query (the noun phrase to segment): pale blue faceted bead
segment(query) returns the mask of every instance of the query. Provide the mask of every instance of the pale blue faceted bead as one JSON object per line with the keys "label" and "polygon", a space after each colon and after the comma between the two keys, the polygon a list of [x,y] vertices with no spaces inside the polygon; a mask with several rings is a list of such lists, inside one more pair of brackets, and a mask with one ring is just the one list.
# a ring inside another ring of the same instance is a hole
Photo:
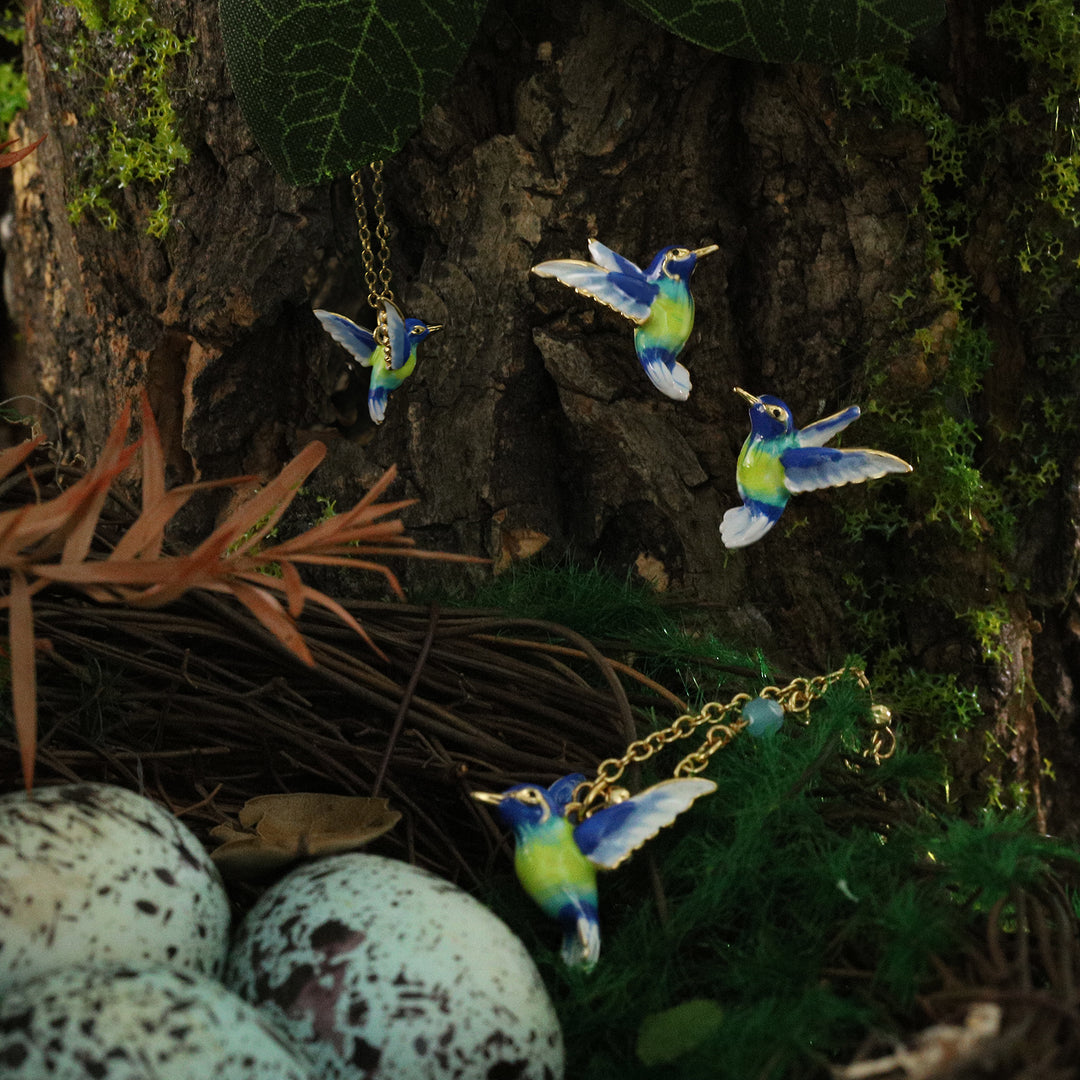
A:
{"label": "pale blue faceted bead", "polygon": [[744,705],[742,711],[742,717],[746,720],[748,725],[746,729],[750,735],[759,738],[773,734],[782,726],[784,715],[783,707],[776,701],[770,698],[759,697]]}

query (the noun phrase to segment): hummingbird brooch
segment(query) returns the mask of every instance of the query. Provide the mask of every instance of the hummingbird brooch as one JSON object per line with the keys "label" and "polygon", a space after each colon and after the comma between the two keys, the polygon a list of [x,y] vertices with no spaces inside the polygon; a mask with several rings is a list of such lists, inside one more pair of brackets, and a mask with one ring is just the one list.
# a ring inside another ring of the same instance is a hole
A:
{"label": "hummingbird brooch", "polygon": [[725,512],[720,528],[722,542],[729,548],[744,547],[760,539],[776,524],[792,494],[878,478],[890,473],[911,473],[911,464],[889,453],[864,448],[840,449],[823,445],[860,416],[860,409],[856,405],[797,430],[790,410],[784,402],[770,395],[755,396],[736,386],[735,391],[748,402],[752,430],[743,445],[737,463],[737,486],[744,505]]}
{"label": "hummingbird brooch", "polygon": [[389,394],[400,386],[415,369],[418,347],[429,335],[442,329],[441,324],[429,324],[417,319],[405,319],[395,303],[383,296],[378,301],[384,316],[380,316],[380,322],[385,324],[385,344],[380,344],[375,334],[342,315],[316,308],[314,314],[331,337],[346,349],[359,365],[371,369],[368,397],[368,410],[373,423],[382,424]]}
{"label": "hummingbird brooch", "polygon": [[580,260],[557,260],[543,262],[531,268],[537,276],[552,278],[609,307],[635,323],[635,346],[640,363],[656,388],[669,397],[682,402],[688,399],[691,389],[690,372],[677,360],[693,328],[694,302],[690,289],[690,279],[698,259],[718,250],[716,244],[696,249],[668,246],[657,253],[645,271],[592,238],[588,244],[593,263]]}
{"label": "hummingbird brooch", "polygon": [[566,813],[576,787],[586,780],[580,773],[558,779],[550,788],[526,784],[514,786],[502,793],[474,792],[472,798],[494,806],[501,820],[514,831],[515,842],[514,869],[524,889],[546,914],[558,921],[563,930],[562,958],[567,965],[590,970],[597,963],[600,947],[600,934],[597,910],[597,869],[614,869],[661,829],[670,824],[700,796],[716,791],[713,781],[694,778],[665,780],[628,799],[607,806],[575,825]]}

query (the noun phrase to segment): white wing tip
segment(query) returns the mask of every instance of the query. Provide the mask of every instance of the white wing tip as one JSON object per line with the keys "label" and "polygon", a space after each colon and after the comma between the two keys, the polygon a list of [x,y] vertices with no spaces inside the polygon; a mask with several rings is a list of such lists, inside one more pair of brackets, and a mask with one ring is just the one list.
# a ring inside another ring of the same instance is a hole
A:
{"label": "white wing tip", "polygon": [[595,967],[599,958],[601,941],[598,921],[585,915],[579,915],[574,929],[565,934],[561,952],[563,962],[569,967],[579,967],[587,971]]}
{"label": "white wing tip", "polygon": [[771,530],[776,520],[746,505],[726,510],[720,526],[721,540],[727,548],[738,548],[747,546],[759,540]]}
{"label": "white wing tip", "polygon": [[588,247],[590,256],[597,265],[602,265],[603,259],[602,253],[598,258],[597,249],[598,246],[606,250],[605,244],[603,246],[595,236],[588,239]]}
{"label": "white wing tip", "polygon": [[907,462],[894,455],[878,452],[881,456],[880,465],[880,471],[870,478],[875,479],[890,474],[905,474],[913,472],[913,467]]}
{"label": "white wing tip", "polygon": [[560,279],[560,274],[566,273],[568,268],[572,274],[573,269],[590,268],[590,264],[580,260],[547,260],[531,267],[530,272],[540,277]]}
{"label": "white wing tip", "polygon": [[657,389],[666,396],[674,400],[681,401],[688,401],[692,388],[692,384],[688,368],[677,362],[673,362],[671,367],[661,361],[654,361],[644,365],[644,369],[650,380]]}
{"label": "white wing tip", "polygon": [[382,394],[377,396],[369,396],[368,403],[370,419],[376,424],[383,424],[385,417],[388,394]]}

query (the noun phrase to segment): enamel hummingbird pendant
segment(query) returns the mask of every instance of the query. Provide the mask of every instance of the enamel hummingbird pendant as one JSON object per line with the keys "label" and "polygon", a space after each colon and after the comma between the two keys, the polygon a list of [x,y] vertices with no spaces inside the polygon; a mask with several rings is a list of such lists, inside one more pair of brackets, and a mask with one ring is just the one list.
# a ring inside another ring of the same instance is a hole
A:
{"label": "enamel hummingbird pendant", "polygon": [[371,369],[368,397],[368,410],[373,423],[380,424],[384,421],[388,396],[415,370],[418,347],[429,335],[442,329],[441,324],[429,324],[417,319],[405,319],[399,308],[388,297],[379,298],[379,327],[384,343],[380,343],[376,335],[342,315],[316,308],[314,313],[327,333],[346,350],[357,364]]}
{"label": "enamel hummingbird pendant", "polygon": [[545,261],[531,268],[539,277],[551,277],[614,310],[636,324],[634,339],[639,361],[652,383],[665,395],[679,401],[687,401],[692,387],[688,370],[677,360],[693,328],[694,302],[689,285],[697,260],[719,249],[715,244],[700,248],[669,247],[658,251],[645,271],[594,239],[588,243],[592,263],[579,260]]}
{"label": "enamel hummingbird pendant", "polygon": [[776,524],[792,494],[875,479],[891,473],[911,473],[911,464],[889,453],[864,448],[840,449],[823,445],[860,416],[860,409],[856,405],[797,430],[787,404],[770,395],[755,396],[736,386],[735,390],[750,406],[751,433],[744,442],[737,463],[737,486],[744,505],[725,512],[720,528],[722,542],[729,548],[744,547],[760,539]]}
{"label": "enamel hummingbird pendant", "polygon": [[502,793],[473,792],[473,798],[494,806],[501,820],[513,830],[515,839],[515,870],[521,885],[546,914],[558,921],[563,930],[562,959],[569,966],[589,970],[596,965],[600,949],[600,934],[597,910],[597,869],[615,869],[638,848],[672,822],[698,798],[715,791],[716,784],[706,779],[688,778],[663,781],[630,798],[605,807],[576,825],[565,812],[584,776],[575,773],[557,780],[550,788],[525,784],[512,787]]}

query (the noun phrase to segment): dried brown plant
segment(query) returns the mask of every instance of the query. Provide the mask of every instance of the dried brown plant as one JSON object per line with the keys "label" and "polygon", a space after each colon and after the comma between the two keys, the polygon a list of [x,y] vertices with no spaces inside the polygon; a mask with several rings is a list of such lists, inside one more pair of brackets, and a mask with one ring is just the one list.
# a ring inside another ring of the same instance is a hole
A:
{"label": "dried brown plant", "polygon": [[7,148],[17,143],[19,139],[10,139],[0,144],[0,151],[5,151],[0,154],[0,168],[11,167],[34,151],[45,139],[48,135],[43,135],[31,144],[21,149],[8,151]]}
{"label": "dried brown plant", "polygon": [[[358,621],[337,600],[303,583],[298,568],[302,565],[339,566],[381,573],[397,596],[404,597],[396,575],[377,557],[393,555],[485,563],[476,557],[416,550],[400,519],[383,520],[416,501],[377,502],[397,474],[392,466],[353,509],[327,518],[292,539],[270,544],[269,536],[310,472],[322,461],[327,448],[320,442],[309,443],[273,478],[238,506],[202,543],[186,554],[165,553],[165,531],[169,522],[196,491],[253,483],[254,476],[196,482],[166,490],[163,451],[154,417],[144,397],[141,438],[129,444],[130,406],[119,417],[94,468],[59,495],[0,513],[0,574],[8,578],[7,596],[0,596],[0,609],[8,609],[12,702],[24,782],[31,789],[36,751],[37,707],[33,596],[48,585],[72,586],[99,603],[117,603],[140,608],[158,608],[197,588],[232,595],[288,649],[309,666],[315,663],[295,621],[308,600],[329,610],[381,654]],[[92,549],[104,503],[113,484],[142,450],[141,512],[107,554]],[[42,442],[39,436],[0,453],[0,481],[13,473]]]}

